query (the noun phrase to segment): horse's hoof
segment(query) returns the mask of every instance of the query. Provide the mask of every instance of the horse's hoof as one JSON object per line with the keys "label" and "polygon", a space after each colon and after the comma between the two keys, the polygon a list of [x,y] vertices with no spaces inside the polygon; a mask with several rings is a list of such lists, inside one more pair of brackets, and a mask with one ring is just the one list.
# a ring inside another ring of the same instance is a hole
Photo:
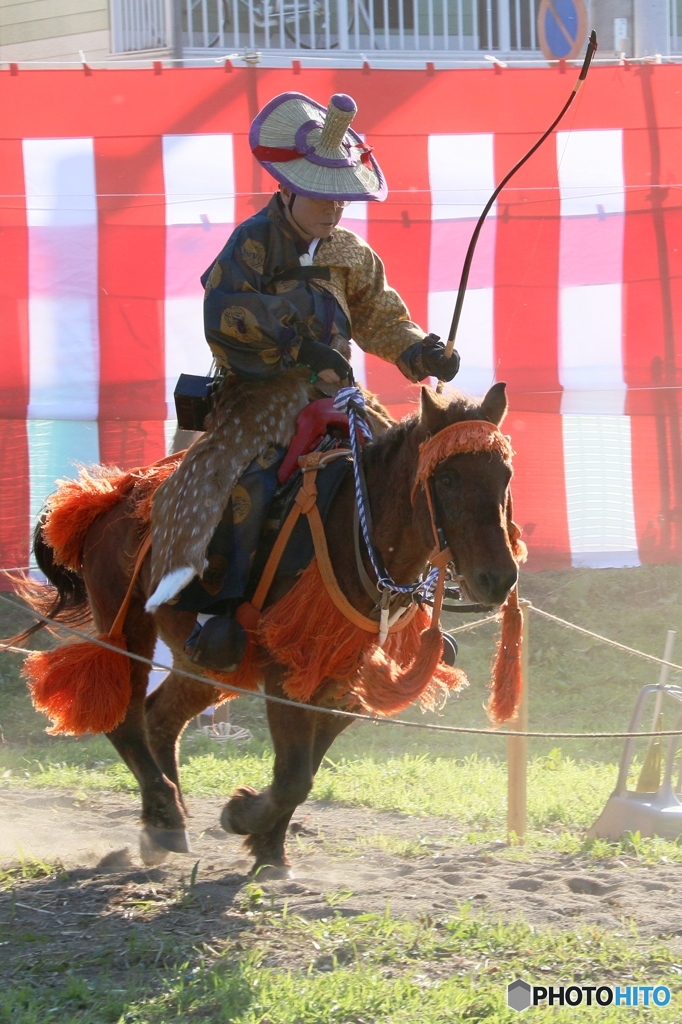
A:
{"label": "horse's hoof", "polygon": [[223,809],[220,818],[220,824],[223,829],[230,834],[249,835],[251,830],[247,822],[239,820],[245,810],[259,794],[250,787],[244,786],[238,788]]}
{"label": "horse's hoof", "polygon": [[146,825],[143,829],[140,836],[140,854],[146,866],[155,866],[161,863],[168,857],[169,853],[191,853],[187,831],[183,829],[167,829]]}
{"label": "horse's hoof", "polygon": [[265,863],[261,865],[254,865],[249,874],[250,879],[258,882],[262,881],[283,880],[290,880],[295,877],[290,865],[273,865]]}
{"label": "horse's hoof", "polygon": [[222,810],[220,817],[220,824],[224,831],[230,834],[239,834],[243,835],[248,834],[248,830],[242,828],[232,821],[231,810],[230,803],[227,803]]}

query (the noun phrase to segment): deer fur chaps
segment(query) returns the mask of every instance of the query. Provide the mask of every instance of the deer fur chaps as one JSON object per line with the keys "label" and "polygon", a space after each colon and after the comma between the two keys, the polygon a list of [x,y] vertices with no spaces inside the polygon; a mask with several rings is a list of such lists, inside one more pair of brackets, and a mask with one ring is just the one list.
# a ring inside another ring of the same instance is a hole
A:
{"label": "deer fur chaps", "polygon": [[[338,387],[310,383],[310,371],[298,368],[269,380],[248,381],[229,376],[222,385],[207,423],[207,431],[189,450],[175,472],[156,490],[152,511],[152,594],[145,607],[151,611],[175,597],[192,578],[204,572],[207,548],[236,483],[249,464],[272,443],[287,447],[296,431],[297,416],[309,402],[335,392]],[[383,432],[394,420],[373,396],[366,396],[374,429]]]}

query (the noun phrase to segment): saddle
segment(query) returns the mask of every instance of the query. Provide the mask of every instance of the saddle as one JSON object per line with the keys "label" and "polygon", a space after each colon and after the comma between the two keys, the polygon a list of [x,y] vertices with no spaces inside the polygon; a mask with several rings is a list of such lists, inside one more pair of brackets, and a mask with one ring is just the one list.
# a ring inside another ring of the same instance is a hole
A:
{"label": "saddle", "polygon": [[[247,599],[252,598],[281,528],[290,513],[303,482],[303,473],[298,461],[312,452],[326,453],[343,451],[347,453],[326,461],[322,459],[316,482],[318,511],[324,523],[337,493],[352,465],[347,416],[335,409],[331,397],[312,402],[304,408],[297,419],[297,430],[278,471],[280,486],[268,511],[268,515],[256,554],[246,594]],[[303,516],[298,519],[279,561],[277,576],[296,576],[308,566],[314,554],[313,539],[307,517]]]}

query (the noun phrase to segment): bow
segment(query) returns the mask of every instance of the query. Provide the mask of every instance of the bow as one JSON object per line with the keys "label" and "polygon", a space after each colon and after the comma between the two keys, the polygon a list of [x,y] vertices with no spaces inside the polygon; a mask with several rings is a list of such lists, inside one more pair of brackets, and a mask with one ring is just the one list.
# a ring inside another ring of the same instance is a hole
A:
{"label": "bow", "polygon": [[454,313],[446,347],[446,355],[451,356],[461,315],[470,269],[476,245],[484,222],[497,197],[513,176],[528,160],[551,134],[567,112],[587,75],[593,57],[598,47],[596,33],[593,29],[591,33],[581,71],[570,95],[559,114],[548,128],[525,155],[516,163],[500,182],[488,200],[479,218],[468,247],[462,270]]}

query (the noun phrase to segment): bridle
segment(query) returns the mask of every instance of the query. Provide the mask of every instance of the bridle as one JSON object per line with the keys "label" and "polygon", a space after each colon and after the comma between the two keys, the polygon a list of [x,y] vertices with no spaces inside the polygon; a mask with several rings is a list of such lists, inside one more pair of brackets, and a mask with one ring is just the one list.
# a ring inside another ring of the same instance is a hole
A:
{"label": "bridle", "polygon": [[[413,505],[419,488],[424,487],[435,545],[428,560],[432,568],[425,577],[411,584],[398,584],[392,579],[371,539],[372,528],[369,502],[360,453],[358,430],[367,428],[364,400],[358,387],[342,388],[333,404],[347,413],[349,420],[358,517],[366,549],[377,580],[374,587],[380,596],[380,622],[379,639],[382,644],[388,634],[391,599],[399,595],[419,596],[433,600],[431,627],[439,623],[445,587],[446,571],[453,559],[438,522],[435,498],[433,491],[433,476],[438,465],[446,459],[458,453],[497,452],[510,469],[513,452],[509,439],[501,433],[496,425],[484,420],[459,421],[446,427],[422,443],[411,498]],[[368,593],[366,574],[364,568],[359,577]],[[356,541],[356,559],[360,567],[359,545]],[[514,526],[515,542],[521,532]],[[510,542],[514,553],[514,544],[510,534]],[[508,506],[508,532],[510,522]]]}

